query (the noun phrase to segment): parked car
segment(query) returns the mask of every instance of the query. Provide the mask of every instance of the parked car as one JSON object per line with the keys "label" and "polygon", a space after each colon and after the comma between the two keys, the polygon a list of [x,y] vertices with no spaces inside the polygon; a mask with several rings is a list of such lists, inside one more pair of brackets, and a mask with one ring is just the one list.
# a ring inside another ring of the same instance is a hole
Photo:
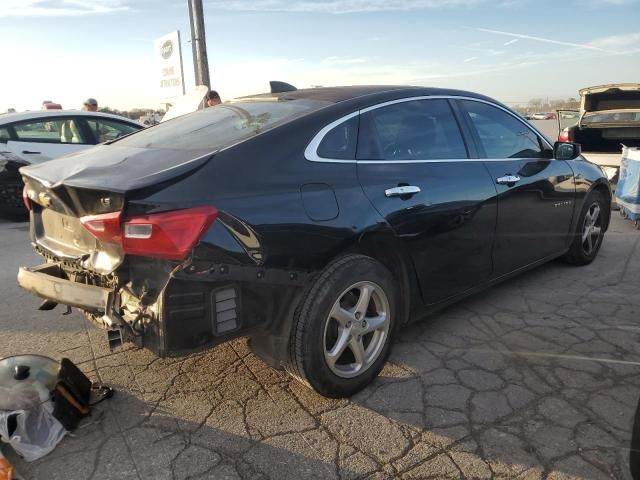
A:
{"label": "parked car", "polygon": [[[94,112],[47,110],[8,114],[0,116],[0,162],[7,161],[1,174],[2,192],[0,196],[0,215],[14,217],[19,216],[22,199],[21,193],[13,199],[13,191],[22,192],[23,183],[17,169],[7,167],[19,161],[25,164],[37,163],[59,157],[69,153],[79,151],[100,143],[118,138],[141,129],[143,125],[119,116]],[[11,160],[2,160],[2,152],[13,155]],[[22,213],[26,216],[26,210],[22,209]]]}
{"label": "parked car", "polygon": [[11,152],[6,152],[0,151],[0,216],[14,220],[24,220],[28,212],[25,208],[22,197],[23,184],[19,169],[24,166],[28,165],[28,163]]}
{"label": "parked car", "polygon": [[85,149],[93,145],[118,138],[144,128],[142,124],[120,116],[96,112],[74,111],[29,111],[29,112],[9,114],[0,117],[0,149],[12,152],[30,163],[34,163],[59,157],[65,154]]}
{"label": "parked car", "polygon": [[43,310],[60,303],[81,309],[92,322],[108,329],[112,345],[129,340],[162,356],[181,355],[247,335],[254,351],[272,366],[281,367],[325,396],[341,397],[353,394],[373,380],[385,363],[392,338],[412,321],[468,295],[560,256],[573,265],[586,265],[595,259],[609,223],[611,192],[601,169],[580,157],[577,144],[549,142],[535,128],[505,106],[485,96],[456,90],[389,86],[324,88],[267,94],[236,100],[174,119],[103,146],[20,170],[26,179],[25,195],[31,207],[31,241],[47,263],[18,270],[19,285],[44,299]]}
{"label": "parked car", "polygon": [[602,166],[610,180],[615,181],[621,162],[622,146],[635,147],[640,146],[640,84],[613,84],[584,88],[579,91],[581,101],[579,111],[571,110],[558,110],[559,141],[569,141],[581,144],[583,156],[592,162]]}

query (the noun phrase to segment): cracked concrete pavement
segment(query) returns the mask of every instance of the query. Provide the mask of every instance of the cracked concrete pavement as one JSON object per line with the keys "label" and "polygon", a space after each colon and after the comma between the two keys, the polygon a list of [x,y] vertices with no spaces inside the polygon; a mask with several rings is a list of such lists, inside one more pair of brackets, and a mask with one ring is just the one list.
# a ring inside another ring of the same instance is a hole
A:
{"label": "cracked concrete pavement", "polygon": [[317,479],[456,478],[581,479],[630,478],[627,465],[633,415],[640,392],[640,246],[640,233],[615,214],[598,259],[590,266],[577,268],[554,262],[470,298],[421,323],[404,329],[396,339],[390,361],[374,384],[350,400],[326,400],[253,356],[244,338],[186,358],[159,360],[147,351],[128,348],[110,354],[104,333],[85,324],[80,315],[61,316],[59,311],[37,312],[38,300],[17,288],[14,275],[19,265],[32,265],[40,259],[31,252],[25,224],[0,222],[1,279],[0,356],[25,352],[72,358],[89,375],[116,387],[117,395],[94,410],[93,416],[44,459],[26,464],[6,447],[2,448],[26,479]]}

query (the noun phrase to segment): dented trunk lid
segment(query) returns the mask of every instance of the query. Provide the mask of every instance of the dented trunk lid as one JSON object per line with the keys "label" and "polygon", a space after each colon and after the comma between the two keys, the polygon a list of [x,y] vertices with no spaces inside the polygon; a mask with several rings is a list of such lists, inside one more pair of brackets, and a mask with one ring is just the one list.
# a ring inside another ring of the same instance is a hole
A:
{"label": "dented trunk lid", "polygon": [[112,273],[124,261],[124,255],[118,244],[98,241],[81,223],[81,217],[121,211],[125,209],[128,195],[132,192],[157,185],[166,185],[196,170],[215,154],[211,152],[121,147],[114,145],[103,145],[47,162],[22,168],[20,171],[25,181],[25,191],[32,205],[31,214],[31,239],[45,254],[75,264],[80,268],[89,270],[103,275]]}

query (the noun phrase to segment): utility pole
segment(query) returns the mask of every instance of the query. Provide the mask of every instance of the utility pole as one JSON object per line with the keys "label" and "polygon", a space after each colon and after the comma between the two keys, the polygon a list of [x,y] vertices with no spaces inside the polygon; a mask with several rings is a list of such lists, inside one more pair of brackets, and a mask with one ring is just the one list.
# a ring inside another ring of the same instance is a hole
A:
{"label": "utility pole", "polygon": [[210,80],[208,62],[206,47],[206,40],[202,0],[188,0],[189,16],[190,20],[191,36],[195,76],[195,81],[196,85],[205,85],[210,88]]}

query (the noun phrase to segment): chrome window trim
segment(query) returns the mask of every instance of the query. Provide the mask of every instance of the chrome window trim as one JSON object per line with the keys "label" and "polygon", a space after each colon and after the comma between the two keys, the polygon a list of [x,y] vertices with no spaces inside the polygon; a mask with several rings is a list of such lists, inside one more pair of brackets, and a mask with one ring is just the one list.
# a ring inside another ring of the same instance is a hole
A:
{"label": "chrome window trim", "polygon": [[[352,164],[356,163],[371,164],[414,163],[432,163],[455,162],[511,161],[525,158],[501,158],[497,159],[481,158],[443,159],[389,160],[351,160],[337,159],[321,157],[317,154],[317,150],[324,137],[330,130],[344,122],[358,115],[380,108],[395,104],[421,100],[438,99],[467,100],[487,104],[503,111],[517,120],[527,128],[538,136],[548,148],[553,149],[553,147],[544,135],[533,126],[513,112],[493,102],[472,97],[445,95],[421,96],[407,97],[385,102],[361,109],[344,116],[332,122],[321,129],[313,138],[306,148],[304,154],[306,161],[325,163],[343,163]],[[546,160],[543,158],[536,158],[536,160]]]}

